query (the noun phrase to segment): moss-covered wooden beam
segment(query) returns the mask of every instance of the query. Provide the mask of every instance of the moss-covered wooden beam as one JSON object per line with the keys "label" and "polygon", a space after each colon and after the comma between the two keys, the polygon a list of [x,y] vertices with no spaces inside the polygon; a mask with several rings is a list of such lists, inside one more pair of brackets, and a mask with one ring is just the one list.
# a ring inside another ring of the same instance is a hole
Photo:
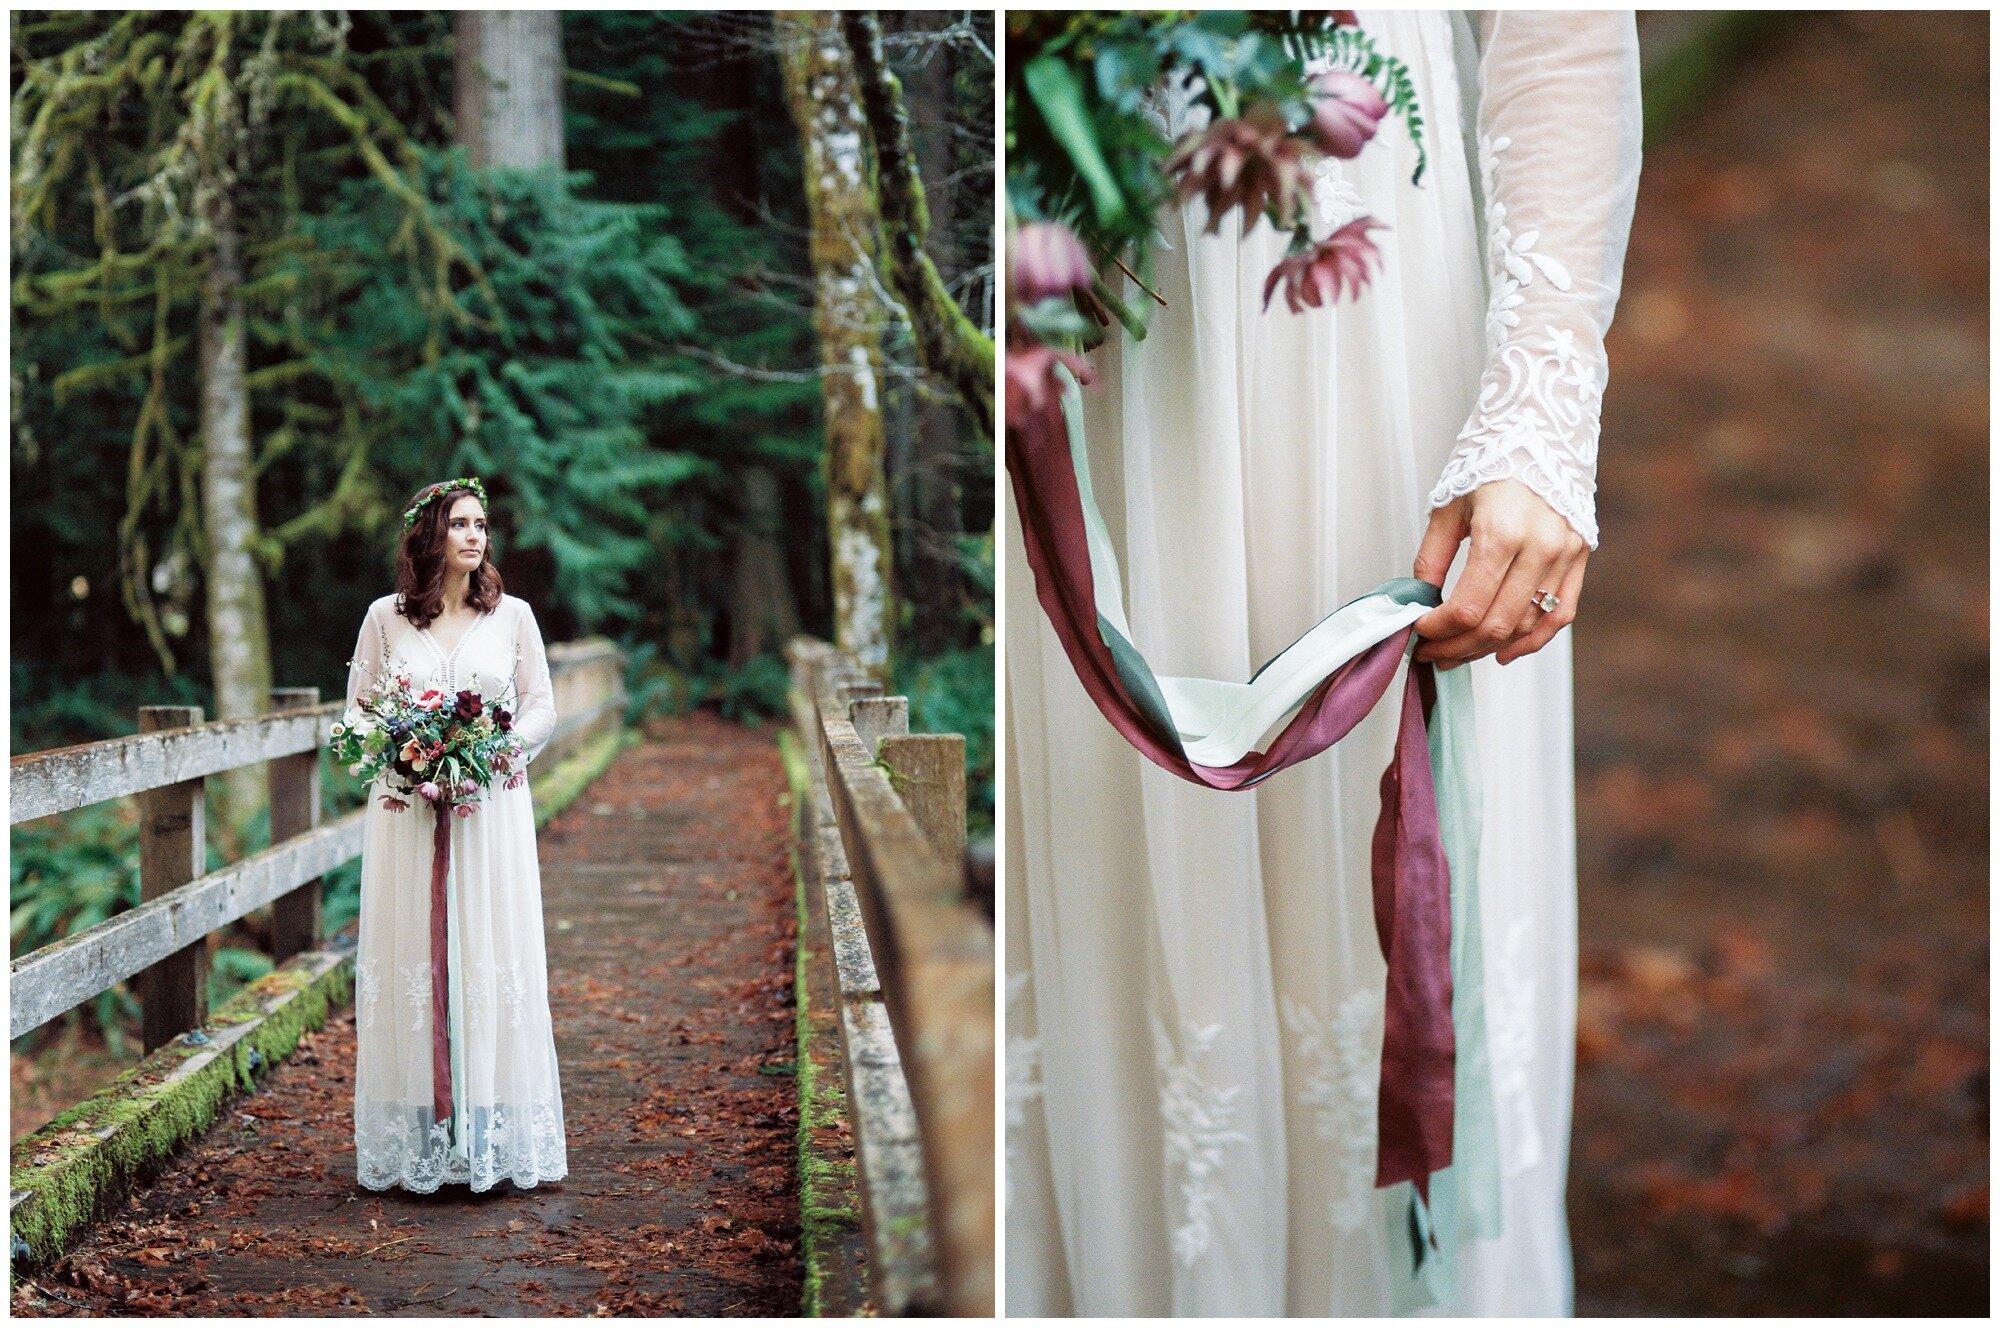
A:
{"label": "moss-covered wooden beam", "polygon": [[620,752],[641,740],[636,730],[617,728],[590,740],[581,750],[559,762],[548,774],[530,781],[537,827],[544,826],[579,796],[612,762]]}
{"label": "moss-covered wooden beam", "polygon": [[951,386],[984,438],[993,439],[995,350],[993,340],[981,333],[951,296],[932,259],[923,249],[929,226],[929,213],[917,161],[912,149],[899,81],[885,60],[879,21],[874,11],[845,11],[841,18],[843,33],[852,51],[865,117],[876,150],[878,204],[888,249],[891,285],[907,309],[922,366]]}
{"label": "moss-covered wooden beam", "polygon": [[260,1077],[294,1050],[303,1033],[321,1027],[332,1010],[352,999],[352,950],[328,949],[304,953],[250,984],[217,1009],[202,1028],[167,1043],[93,1097],[12,1145],[10,1190],[11,1268],[16,1272],[57,1258],[83,1229],[141,1183],[185,1143],[207,1131],[230,1099],[254,1087]]}
{"label": "moss-covered wooden beam", "polygon": [[797,923],[794,993],[796,1017],[796,1086],[799,1114],[797,1167],[803,1273],[800,1313],[807,1317],[851,1316],[862,1312],[868,1303],[867,1260],[843,1072],[839,1016],[841,995],[826,942],[825,906],[802,837],[812,832],[814,801],[809,767],[796,733],[781,730],[778,739],[791,790],[794,835],[793,854]]}

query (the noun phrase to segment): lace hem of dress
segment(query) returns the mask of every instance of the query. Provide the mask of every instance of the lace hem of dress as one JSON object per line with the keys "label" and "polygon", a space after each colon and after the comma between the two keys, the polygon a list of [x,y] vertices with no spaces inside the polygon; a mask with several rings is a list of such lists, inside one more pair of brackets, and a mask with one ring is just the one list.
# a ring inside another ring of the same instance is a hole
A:
{"label": "lace hem of dress", "polygon": [[[470,1128],[464,1152],[450,1145],[447,1123],[435,1121],[431,1106],[391,1102],[356,1105],[357,1183],[377,1192],[399,1186],[415,1193],[432,1193],[446,1183],[468,1184],[476,1194],[506,1180],[523,1189],[565,1178],[568,1169],[561,1114],[556,1100],[542,1100],[522,1106],[471,1107]],[[517,1124],[524,1115],[528,1121],[524,1132]]]}

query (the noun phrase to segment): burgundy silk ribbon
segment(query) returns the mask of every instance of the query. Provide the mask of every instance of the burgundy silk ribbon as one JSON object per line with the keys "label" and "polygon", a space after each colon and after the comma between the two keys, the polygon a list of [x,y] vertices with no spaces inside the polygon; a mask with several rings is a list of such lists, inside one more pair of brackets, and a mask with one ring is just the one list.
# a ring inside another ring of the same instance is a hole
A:
{"label": "burgundy silk ribbon", "polygon": [[433,803],[435,818],[430,886],[430,928],[433,1092],[434,1120],[443,1122],[452,1116],[453,1093],[449,1033],[447,880],[451,855],[451,808],[442,798]]}
{"label": "burgundy silk ribbon", "polygon": [[[1383,804],[1372,846],[1373,899],[1378,936],[1388,969],[1378,1117],[1378,1187],[1408,1179],[1428,1203],[1428,1177],[1452,1161],[1455,1042],[1452,1021],[1449,872],[1440,830],[1425,719],[1433,699],[1431,665],[1412,662],[1404,688],[1396,750],[1382,781]],[[1127,688],[1099,627],[1087,532],[1065,422],[1054,394],[1040,408],[1008,411],[1008,467],[1038,598],[1086,691],[1113,727],[1153,762],[1195,783],[1222,790],[1240,789],[1325,750],[1351,731],[1385,694],[1415,630],[1407,627],[1350,659],[1311,692],[1265,752],[1252,751],[1226,768],[1198,765],[1156,733]]]}

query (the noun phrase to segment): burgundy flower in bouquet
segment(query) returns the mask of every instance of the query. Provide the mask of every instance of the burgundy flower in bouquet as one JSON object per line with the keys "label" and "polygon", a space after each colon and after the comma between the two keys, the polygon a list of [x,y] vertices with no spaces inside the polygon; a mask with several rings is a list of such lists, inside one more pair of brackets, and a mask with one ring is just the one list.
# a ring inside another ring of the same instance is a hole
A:
{"label": "burgundy flower in bouquet", "polygon": [[1241,207],[1246,231],[1268,210],[1282,229],[1292,227],[1313,157],[1313,144],[1290,132],[1283,117],[1271,106],[1253,106],[1241,116],[1219,120],[1187,137],[1163,167],[1174,180],[1181,200],[1204,197],[1211,217],[1206,232],[1215,233],[1226,213]]}
{"label": "burgundy flower in bouquet", "polygon": [[482,698],[477,691],[466,689],[457,691],[455,703],[455,714],[460,721],[470,723],[478,718],[482,710]]}
{"label": "burgundy flower in bouquet", "polygon": [[1345,295],[1359,296],[1370,278],[1368,262],[1380,260],[1379,250],[1367,232],[1384,226],[1371,217],[1359,217],[1336,231],[1326,239],[1290,254],[1272,270],[1264,290],[1264,308],[1268,308],[1272,296],[1281,284],[1285,287],[1286,303],[1293,313],[1336,302]]}

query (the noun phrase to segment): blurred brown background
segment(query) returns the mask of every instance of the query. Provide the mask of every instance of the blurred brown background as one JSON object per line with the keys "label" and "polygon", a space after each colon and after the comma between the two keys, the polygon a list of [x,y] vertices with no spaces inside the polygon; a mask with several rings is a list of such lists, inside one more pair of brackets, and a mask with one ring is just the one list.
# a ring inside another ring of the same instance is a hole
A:
{"label": "blurred brown background", "polygon": [[1647,157],[1611,354],[1599,498],[1604,543],[1592,560],[1576,641],[1583,966],[1571,1204],[1580,1314],[1986,1314],[1988,1306],[1988,15],[1981,11],[1772,15],[1642,14],[1648,93]]}

